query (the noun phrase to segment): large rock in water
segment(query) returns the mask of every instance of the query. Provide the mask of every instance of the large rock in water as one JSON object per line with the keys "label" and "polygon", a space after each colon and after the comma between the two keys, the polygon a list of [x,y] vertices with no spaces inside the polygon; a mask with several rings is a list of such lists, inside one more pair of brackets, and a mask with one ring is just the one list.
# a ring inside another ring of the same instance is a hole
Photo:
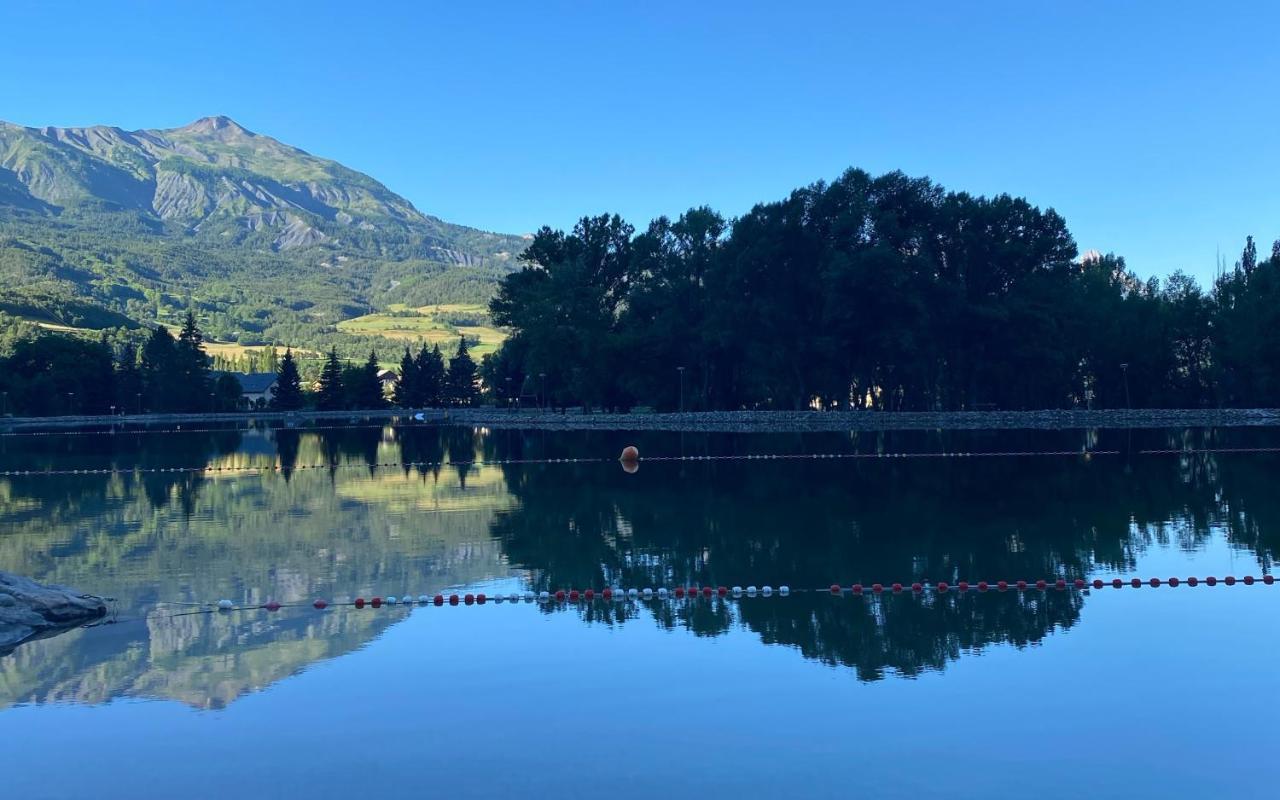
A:
{"label": "large rock in water", "polygon": [[6,655],[24,641],[49,635],[103,616],[107,610],[104,599],[65,587],[40,584],[29,579],[0,571],[0,656]]}

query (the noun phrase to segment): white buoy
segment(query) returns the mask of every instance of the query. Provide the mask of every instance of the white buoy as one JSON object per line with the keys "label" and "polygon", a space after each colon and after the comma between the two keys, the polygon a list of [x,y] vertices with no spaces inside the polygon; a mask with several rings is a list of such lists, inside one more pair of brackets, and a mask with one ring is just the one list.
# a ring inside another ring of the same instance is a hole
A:
{"label": "white buoy", "polygon": [[419,595],[418,599],[418,603],[424,605],[428,604],[430,602],[430,598],[424,594],[423,595]]}
{"label": "white buoy", "polygon": [[736,597],[740,597],[743,591],[741,586],[733,586],[732,589],[732,594]]}
{"label": "white buoy", "polygon": [[538,598],[539,602],[548,602],[550,598],[550,594],[546,591],[539,592]]}
{"label": "white buoy", "polygon": [[790,591],[789,586],[785,585],[779,586],[779,591],[780,595],[785,596],[789,595]]}
{"label": "white buoy", "polygon": [[630,588],[627,592],[628,596],[633,599],[638,597],[639,593],[636,588]]}
{"label": "white buoy", "polygon": [[659,598],[664,599],[668,598],[668,590],[665,588],[659,588],[657,592]]}
{"label": "white buoy", "polygon": [[643,591],[643,596],[647,599],[651,599],[653,596],[653,589],[646,587]]}
{"label": "white buoy", "polygon": [[765,596],[771,596],[773,592],[772,586],[766,585],[761,587],[761,594]]}
{"label": "white buoy", "polygon": [[753,585],[749,585],[746,589],[746,593],[750,596],[755,596],[757,592],[757,587]]}
{"label": "white buoy", "polygon": [[520,594],[516,592],[511,592],[508,597],[509,601],[513,603],[520,601]]}
{"label": "white buoy", "polygon": [[526,591],[523,597],[526,602],[532,602],[535,598],[533,591]]}
{"label": "white buoy", "polygon": [[384,603],[388,605],[395,605],[397,602],[397,596],[388,596],[384,599]]}
{"label": "white buoy", "polygon": [[222,611],[229,611],[234,607],[232,601],[228,599],[220,599],[217,603],[217,608]]}

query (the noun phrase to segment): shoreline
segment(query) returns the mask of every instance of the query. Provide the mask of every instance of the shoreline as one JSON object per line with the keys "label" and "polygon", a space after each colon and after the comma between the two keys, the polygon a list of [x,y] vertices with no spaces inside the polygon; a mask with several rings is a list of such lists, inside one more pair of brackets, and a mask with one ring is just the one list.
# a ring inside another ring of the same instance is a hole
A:
{"label": "shoreline", "polygon": [[[485,408],[405,410],[395,409],[331,412],[253,412],[210,414],[158,414],[111,416],[6,418],[0,421],[0,431],[13,432],[104,426],[151,426],[159,424],[281,422],[304,429],[307,423],[330,421],[356,423],[383,420],[389,424],[401,421],[414,425],[455,425],[507,429],[768,433],[916,430],[1015,430],[1138,429],[1189,427],[1255,427],[1280,426],[1280,409],[1175,409],[918,412],[871,412],[770,411],[591,413]],[[413,418],[418,412],[425,416],[421,421]]]}

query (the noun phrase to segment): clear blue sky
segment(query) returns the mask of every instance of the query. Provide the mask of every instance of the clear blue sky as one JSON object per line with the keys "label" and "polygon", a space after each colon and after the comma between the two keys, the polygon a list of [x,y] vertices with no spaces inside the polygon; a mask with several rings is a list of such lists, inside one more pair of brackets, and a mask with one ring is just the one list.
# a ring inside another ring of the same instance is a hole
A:
{"label": "clear blue sky", "polygon": [[830,2],[461,3],[183,2],[69,4],[8,0],[0,11],[0,118],[27,125],[111,124],[126,128],[173,127],[213,113],[369,173],[429,213],[486,229],[528,233],[543,224],[566,227],[583,214],[617,210],[640,227],[654,216],[706,203],[731,216],[850,166],[927,175],[951,189],[1018,194],[1063,213],[1082,248],[1116,251],[1143,275],[1184,269],[1204,279],[1212,275],[1216,248],[1234,261],[1250,232],[1265,253],[1280,234],[1280,46],[1280,11],[1275,3],[1204,3],[1199,10],[1157,2]]}

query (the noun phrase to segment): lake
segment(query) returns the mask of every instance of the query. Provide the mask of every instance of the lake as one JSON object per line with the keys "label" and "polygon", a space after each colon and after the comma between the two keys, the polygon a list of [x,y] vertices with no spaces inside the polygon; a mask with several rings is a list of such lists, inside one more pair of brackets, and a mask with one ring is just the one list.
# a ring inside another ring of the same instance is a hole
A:
{"label": "lake", "polygon": [[[1273,429],[756,435],[529,431],[368,425],[342,428],[54,433],[0,438],[0,569],[114,598],[107,623],[24,644],[0,659],[0,737],[6,798],[447,796],[452,798],[694,795],[756,797],[931,791],[964,798],[1020,790],[1040,797],[1271,796],[1280,702],[1274,639],[1280,628],[1280,586],[1268,585],[1280,538],[1280,431]],[[770,596],[719,597],[495,603],[493,596],[548,591],[769,585]],[[437,595],[487,594],[486,604],[351,607],[354,597]],[[238,607],[282,602],[281,610],[210,611],[198,605],[226,598]],[[631,472],[615,459],[627,443],[649,458]],[[1111,579],[1137,577],[1166,583],[1111,589]],[[1031,580],[1029,591],[996,591],[995,581]],[[1257,582],[1205,585],[1228,575]],[[913,593],[911,582],[952,586]]]}

